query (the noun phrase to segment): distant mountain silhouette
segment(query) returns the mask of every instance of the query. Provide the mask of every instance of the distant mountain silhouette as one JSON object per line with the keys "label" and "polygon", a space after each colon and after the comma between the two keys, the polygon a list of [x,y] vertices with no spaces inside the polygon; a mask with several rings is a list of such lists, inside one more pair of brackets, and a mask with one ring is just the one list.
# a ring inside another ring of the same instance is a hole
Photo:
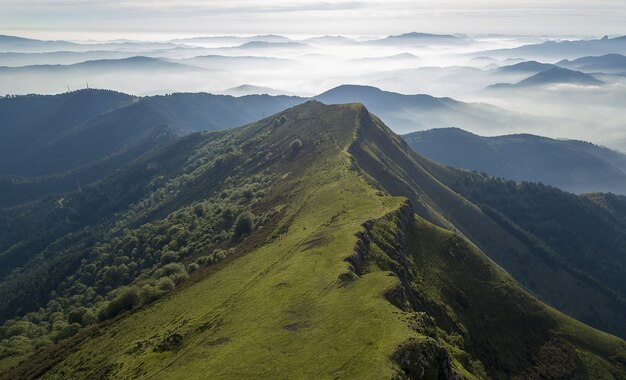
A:
{"label": "distant mountain silhouette", "polygon": [[602,85],[605,83],[590,75],[579,71],[570,70],[565,68],[556,67],[540,72],[525,79],[515,84],[501,83],[490,86],[486,89],[494,90],[512,88],[519,88],[534,87],[555,84],[569,84],[591,86],[597,86]]}
{"label": "distant mountain silhouette", "polygon": [[609,54],[601,56],[591,56],[579,58],[571,61],[569,60],[563,60],[557,63],[557,65],[568,68],[588,72],[600,72],[609,74],[612,73],[617,73],[621,74],[626,73],[626,56],[619,54]]}
{"label": "distant mountain silhouette", "polygon": [[232,48],[237,49],[307,49],[312,47],[304,43],[296,42],[278,42],[256,41],[251,41],[238,46]]}
{"label": "distant mountain silhouette", "polygon": [[47,93],[57,93],[69,86],[75,88],[79,85],[83,88],[89,83],[98,87],[121,89],[128,89],[127,83],[137,84],[130,87],[139,88],[141,92],[155,90],[163,83],[167,86],[187,78],[191,75],[197,75],[202,72],[207,72],[204,68],[173,62],[167,60],[142,56],[136,56],[122,59],[104,59],[89,61],[68,65],[38,65],[18,67],[0,67],[0,91],[10,94]]}
{"label": "distant mountain silhouette", "polygon": [[71,48],[77,46],[78,44],[65,41],[47,41],[4,35],[0,35],[0,51],[7,52],[19,52],[42,51],[56,51]]}
{"label": "distant mountain silhouette", "polygon": [[173,40],[170,42],[179,43],[188,43],[192,44],[196,43],[219,44],[224,44],[239,45],[248,42],[288,42],[293,41],[287,37],[276,35],[257,35],[255,36],[246,37],[234,36],[223,36],[201,37],[197,37],[178,39]]}
{"label": "distant mountain silhouette", "polygon": [[468,128],[502,128],[506,125],[522,122],[523,116],[513,115],[508,111],[496,107],[480,104],[460,102],[450,98],[438,98],[428,95],[407,95],[381,90],[375,87],[355,85],[342,85],[316,96],[315,99],[328,104],[335,104],[359,102],[363,104],[380,117],[397,132],[404,133],[438,127],[461,126]]}
{"label": "distant mountain silhouette", "polygon": [[226,95],[238,96],[255,95],[262,95],[264,94],[276,96],[281,95],[289,95],[286,91],[282,91],[274,88],[258,86],[247,84],[242,85],[224,90],[222,93]]}
{"label": "distant mountain silhouette", "polygon": [[548,70],[557,66],[550,64],[542,63],[535,61],[525,61],[517,64],[506,66],[501,67],[495,70],[498,73],[537,73]]}
{"label": "distant mountain silhouette", "polygon": [[539,58],[544,59],[574,59],[583,56],[610,54],[616,53],[621,54],[626,54],[626,36],[611,38],[606,36],[600,39],[583,40],[549,41],[539,44],[526,45],[515,48],[491,50],[478,53],[475,55],[485,55],[499,57],[523,57],[535,59]]}
{"label": "distant mountain silhouette", "polygon": [[105,70],[123,69],[124,70],[143,70],[158,69],[189,70],[194,68],[182,64],[166,61],[161,59],[142,56],[134,56],[132,57],[117,59],[106,59],[92,60],[69,65],[37,65],[18,67],[0,67],[0,74],[7,73],[13,74],[30,73],[57,71],[64,71],[66,72],[80,70],[96,70],[101,73]]}
{"label": "distant mountain silhouette", "polygon": [[85,52],[99,50],[115,50],[136,51],[154,49],[167,49],[176,48],[178,45],[166,42],[154,42],[132,41],[125,40],[108,42],[75,43],[61,40],[55,41],[48,41],[18,37],[4,35],[0,35],[0,51],[9,52],[47,52],[64,51]]}
{"label": "distant mountain silhouette", "polygon": [[14,66],[55,65],[68,65],[75,64],[87,61],[93,61],[103,59],[120,59],[129,58],[137,55],[133,52],[115,51],[99,50],[86,52],[66,51],[40,52],[0,52],[0,66]]}
{"label": "distant mountain silhouette", "polygon": [[352,62],[363,63],[383,63],[406,62],[416,62],[420,58],[413,54],[409,53],[401,53],[395,55],[378,57],[374,57],[360,58],[352,60]]}
{"label": "distant mountain silhouette", "polygon": [[557,84],[564,83],[569,84],[592,85],[603,85],[602,81],[596,79],[591,75],[580,72],[562,68],[553,68],[541,72],[518,83],[518,86],[524,87],[529,86],[536,86],[548,84]]}
{"label": "distant mountain silhouette", "polygon": [[368,41],[368,43],[379,44],[404,45],[418,45],[441,44],[459,44],[468,42],[470,40],[465,37],[460,37],[452,35],[431,34],[425,33],[412,32],[399,35],[394,35],[379,39]]}
{"label": "distant mountain silhouette", "polygon": [[457,128],[445,128],[416,132],[403,136],[409,145],[418,152],[434,160],[450,166],[483,172],[493,176],[520,181],[540,182],[576,193],[601,192],[612,192],[626,195],[626,155],[609,149],[586,142],[571,140],[557,140],[533,135],[523,134],[492,137],[482,137]]}

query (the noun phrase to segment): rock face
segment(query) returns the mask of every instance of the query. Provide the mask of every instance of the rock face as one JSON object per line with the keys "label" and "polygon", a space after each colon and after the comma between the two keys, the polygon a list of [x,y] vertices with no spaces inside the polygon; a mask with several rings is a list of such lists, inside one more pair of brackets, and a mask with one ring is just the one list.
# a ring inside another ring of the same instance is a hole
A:
{"label": "rock face", "polygon": [[404,345],[398,349],[393,358],[399,365],[403,372],[397,376],[398,379],[427,379],[450,380],[460,380],[462,377],[452,370],[451,360],[447,352],[439,343],[430,338],[425,341],[418,343],[411,342]]}

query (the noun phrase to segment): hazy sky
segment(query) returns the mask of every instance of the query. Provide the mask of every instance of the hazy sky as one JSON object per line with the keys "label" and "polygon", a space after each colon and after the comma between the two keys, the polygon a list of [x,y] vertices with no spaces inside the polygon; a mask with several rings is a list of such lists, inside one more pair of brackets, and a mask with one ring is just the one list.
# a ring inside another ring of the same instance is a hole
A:
{"label": "hazy sky", "polygon": [[0,0],[0,33],[22,35],[43,38],[118,38],[129,37],[162,39],[177,36],[224,34],[245,34],[272,33],[294,35],[340,34],[351,35],[378,35],[395,34],[410,31],[477,34],[487,33],[566,36],[626,35],[626,0],[585,1],[581,0],[425,0],[410,1],[348,0],[307,1],[299,0],[213,0],[209,1],[179,0]]}

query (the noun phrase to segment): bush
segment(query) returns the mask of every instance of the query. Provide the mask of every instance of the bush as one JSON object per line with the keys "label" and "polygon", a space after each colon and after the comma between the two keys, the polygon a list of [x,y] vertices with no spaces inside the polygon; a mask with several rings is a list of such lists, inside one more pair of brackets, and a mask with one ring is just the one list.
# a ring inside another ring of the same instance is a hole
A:
{"label": "bush", "polygon": [[165,265],[159,269],[155,272],[155,277],[159,278],[165,276],[169,276],[178,274],[182,273],[186,274],[185,268],[183,264],[181,263],[172,263]]}
{"label": "bush", "polygon": [[199,265],[195,263],[192,263],[188,265],[187,268],[188,273],[192,273],[199,269]]}
{"label": "bush", "polygon": [[174,274],[169,276],[169,277],[174,283],[177,286],[181,284],[187,280],[188,278],[188,274],[185,272],[181,272]]}
{"label": "bush", "polygon": [[222,211],[222,218],[226,221],[230,221],[234,218],[235,214],[235,210],[234,208],[230,206],[226,206]]}
{"label": "bush", "polygon": [[99,316],[100,320],[105,320],[113,317],[118,315],[127,310],[131,310],[137,306],[139,306],[140,300],[139,289],[135,287],[131,287],[122,289],[113,300],[108,303],[104,308],[100,310]]}
{"label": "bush", "polygon": [[159,298],[162,294],[162,292],[156,287],[152,286],[148,284],[146,284],[141,287],[142,293],[142,302],[143,304],[147,304],[152,302]]}
{"label": "bush", "polygon": [[283,114],[280,118],[280,123],[281,125],[285,123],[287,120],[286,116],[284,115]]}
{"label": "bush", "polygon": [[60,331],[58,333],[56,336],[56,341],[68,338],[74,335],[80,330],[81,326],[81,325],[77,323],[73,323],[66,326]]}
{"label": "bush", "polygon": [[250,234],[254,229],[254,216],[250,211],[245,211],[238,216],[235,225],[235,230],[234,228],[235,235],[240,236],[244,234]]}
{"label": "bush", "polygon": [[69,312],[68,317],[68,321],[70,324],[73,323],[78,323],[82,324],[83,317],[86,311],[87,310],[83,307],[80,307],[73,309]]}
{"label": "bush", "polygon": [[157,285],[158,288],[163,291],[169,291],[175,288],[175,285],[173,281],[168,277],[163,277],[158,280]]}
{"label": "bush", "polygon": [[210,256],[202,256],[196,259],[196,263],[199,265],[207,265],[211,264]]}
{"label": "bush", "polygon": [[291,153],[294,155],[298,154],[302,147],[302,142],[300,139],[296,139],[291,142],[290,147]]}
{"label": "bush", "polygon": [[167,251],[163,253],[161,257],[161,263],[165,264],[172,263],[178,260],[178,256],[175,252],[171,251]]}

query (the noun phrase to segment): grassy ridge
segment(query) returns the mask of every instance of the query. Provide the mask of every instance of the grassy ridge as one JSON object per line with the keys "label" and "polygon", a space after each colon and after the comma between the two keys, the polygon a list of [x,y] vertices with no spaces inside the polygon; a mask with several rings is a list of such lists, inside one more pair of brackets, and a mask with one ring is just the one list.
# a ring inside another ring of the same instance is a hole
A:
{"label": "grassy ridge", "polygon": [[[230,263],[205,279],[112,325],[102,334],[86,341],[46,376],[53,377],[71,373],[80,377],[91,377],[105,372],[114,377],[175,377],[182,373],[191,378],[283,375],[287,377],[390,377],[395,369],[389,355],[396,345],[415,334],[394,312],[395,308],[382,297],[382,293],[397,285],[397,279],[381,272],[369,274],[351,282],[341,281],[340,276],[348,272],[348,265],[344,260],[352,254],[362,222],[378,218],[401,205],[400,198],[381,197],[349,167],[350,159],[345,150],[356,125],[352,122],[345,129],[317,130],[313,141],[303,137],[303,144],[318,144],[308,158],[305,153],[296,159],[311,163],[305,167],[291,163],[286,166],[282,184],[273,195],[276,201],[289,198],[289,205],[284,211],[284,225],[277,226],[277,230],[285,232],[271,242]],[[345,117],[356,112],[350,108],[336,109],[339,116]],[[173,346],[164,350],[164,342],[169,342]]]}

